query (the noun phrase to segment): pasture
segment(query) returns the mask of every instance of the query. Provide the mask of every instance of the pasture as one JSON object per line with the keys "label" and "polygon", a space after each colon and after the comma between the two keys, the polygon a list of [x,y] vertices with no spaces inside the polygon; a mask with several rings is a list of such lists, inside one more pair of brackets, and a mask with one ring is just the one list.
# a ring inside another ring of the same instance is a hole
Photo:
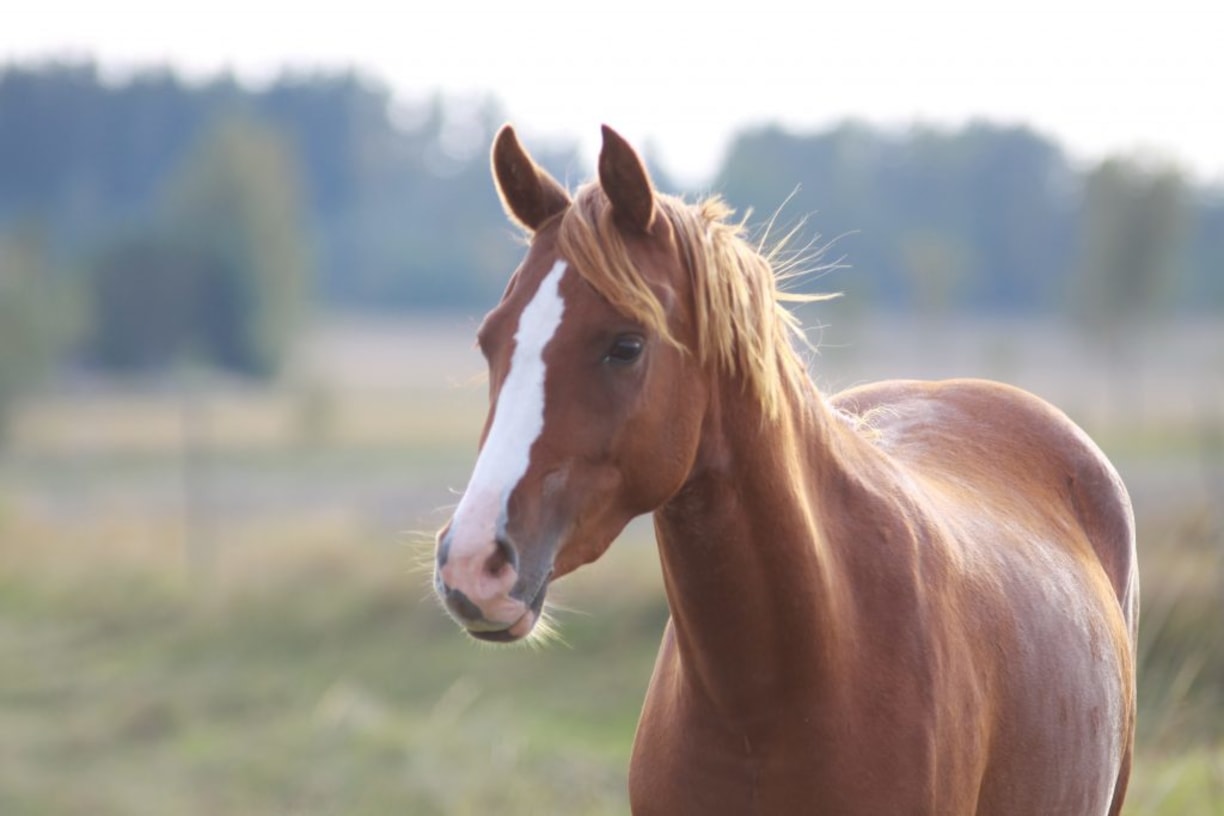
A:
{"label": "pasture", "polygon": [[[636,522],[601,561],[560,582],[553,593],[561,640],[536,647],[492,648],[466,640],[431,598],[427,569],[433,534],[466,481],[485,407],[480,358],[471,349],[473,318],[436,318],[402,323],[337,322],[317,331],[282,386],[269,391],[187,377],[178,386],[65,381],[21,406],[0,469],[0,811],[7,814],[316,813],[625,813],[628,750],[666,612],[649,523]],[[1224,333],[1217,323],[1149,331],[1112,356],[1061,326],[1018,321],[942,324],[847,314],[836,301],[813,312],[834,325],[821,333],[811,368],[826,391],[885,376],[987,376],[1014,382],[1052,400],[1088,429],[1117,464],[1132,493],[1140,532],[1142,591],[1139,746],[1128,814],[1224,814]]]}

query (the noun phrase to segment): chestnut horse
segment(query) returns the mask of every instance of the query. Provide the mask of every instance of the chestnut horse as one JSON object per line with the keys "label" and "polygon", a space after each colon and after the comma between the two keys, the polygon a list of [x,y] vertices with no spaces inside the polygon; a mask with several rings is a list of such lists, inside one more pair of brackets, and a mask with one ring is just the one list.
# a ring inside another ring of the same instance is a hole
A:
{"label": "chestnut horse", "polygon": [[638,155],[606,127],[596,181],[571,194],[533,162],[507,126],[496,137],[491,164],[507,212],[531,236],[527,254],[477,334],[489,367],[490,411],[471,481],[438,541],[435,587],[452,616],[476,639],[512,642],[533,632],[550,582],[599,557],[633,517],[652,511],[670,613],[637,731],[629,776],[632,810],[644,814],[1118,814],[1129,778],[1135,717],[1134,654],[1138,593],[1132,510],[1120,478],[1093,442],[1059,411],[1021,390],[980,380],[883,382],[825,398],[816,390],[792,344],[794,327],[772,270],[715,198],[695,205],[656,192]]}

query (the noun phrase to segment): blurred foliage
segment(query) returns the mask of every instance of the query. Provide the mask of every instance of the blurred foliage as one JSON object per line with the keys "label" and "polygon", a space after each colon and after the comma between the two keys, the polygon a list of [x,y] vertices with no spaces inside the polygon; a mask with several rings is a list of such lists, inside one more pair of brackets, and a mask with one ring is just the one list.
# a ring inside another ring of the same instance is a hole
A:
{"label": "blurred foliage", "polygon": [[135,236],[118,240],[95,257],[89,278],[90,332],[88,343],[89,361],[105,368],[138,370],[168,366],[185,354],[193,332],[194,289],[203,276],[200,265],[182,249],[159,237]]}
{"label": "blurred foliage", "polygon": [[245,119],[223,119],[203,137],[170,180],[166,206],[173,238],[200,267],[201,277],[194,292],[200,342],[207,356],[221,366],[251,374],[266,374],[277,370],[300,320],[309,270],[308,243],[303,229],[297,163],[288,144],[274,128]]}
{"label": "blurred foliage", "polygon": [[[263,90],[243,88],[227,76],[191,85],[168,71],[149,71],[120,82],[106,82],[92,63],[0,67],[0,225],[19,217],[43,219],[58,255],[85,256],[125,235],[158,228],[166,184],[222,121],[236,119],[272,126],[282,135],[302,174],[295,190],[316,264],[307,291],[327,305],[385,308],[418,308],[487,302],[501,291],[518,255],[488,173],[487,148],[504,115],[491,99],[431,99],[398,102],[377,82],[352,73],[287,75]],[[563,179],[575,169],[573,149],[536,149],[537,157]]]}
{"label": "blurred foliage", "polygon": [[37,228],[28,225],[6,232],[0,230],[0,444],[3,443],[10,407],[25,389],[36,383],[49,368],[68,335],[69,315],[62,287],[54,280],[44,241]]}
{"label": "blurred foliage", "polygon": [[[916,300],[934,301],[952,297],[949,307],[1028,312],[1048,310],[1059,287],[1075,227],[1072,216],[1076,176],[1058,146],[1025,128],[973,124],[957,132],[920,128],[894,133],[851,122],[819,135],[796,134],[771,125],[742,132],[735,140],[715,184],[734,203],[750,203],[768,213],[793,192],[787,211],[812,214],[813,225],[835,245],[829,251],[834,258],[845,255],[856,273],[843,277],[845,290],[866,292],[876,305],[907,307]],[[958,283],[952,288],[942,275],[929,283],[944,294],[917,293],[927,282],[925,266],[932,260],[932,249],[956,263]]]}
{"label": "blurred foliage", "polygon": [[963,283],[967,275],[969,253],[963,244],[947,233],[939,233],[919,230],[902,233],[900,243],[903,277],[913,290],[914,309],[926,318],[944,317],[955,303],[957,290]]}
{"label": "blurred foliage", "polygon": [[[90,251],[133,224],[155,223],[166,181],[222,119],[267,123],[280,132],[300,165],[300,207],[317,264],[310,291],[326,305],[421,309],[486,304],[497,297],[518,256],[488,175],[487,150],[494,130],[506,117],[492,98],[395,99],[380,83],[356,74],[290,74],[261,89],[245,88],[227,77],[189,85],[167,71],[140,73],[120,82],[105,82],[91,64],[0,68],[0,223],[19,217],[42,218],[57,254]],[[811,227],[833,242],[830,260],[844,255],[856,272],[839,276],[836,287],[867,293],[873,305],[903,308],[945,301],[947,308],[1030,313],[1063,312],[1073,276],[1085,270],[1083,249],[1101,233],[1099,188],[1113,179],[1131,185],[1145,173],[1129,158],[1084,171],[1073,165],[1058,144],[1028,128],[978,122],[953,131],[923,126],[891,131],[851,121],[823,132],[801,134],[770,125],[744,129],[735,137],[711,187],[763,221],[787,200],[783,220],[810,217]],[[1177,276],[1168,302],[1182,309],[1224,309],[1224,197],[1182,178],[1175,194]],[[590,175],[591,161],[578,161],[573,148],[532,139],[533,152],[555,175],[570,182]],[[1126,256],[1133,263],[1163,263],[1170,255],[1153,245]],[[1090,282],[1097,289],[1126,288],[1121,268]],[[669,175],[643,146],[653,174],[663,189],[673,189]],[[932,276],[928,268],[942,257],[957,267]],[[1163,241],[1160,235],[1132,234],[1130,242]]]}
{"label": "blurred foliage", "polygon": [[265,376],[275,372],[283,361],[304,307],[309,261],[298,195],[299,180],[295,160],[283,138],[272,127],[243,119],[223,119],[207,132],[171,175],[162,194],[162,221],[153,229],[119,239],[96,256],[89,278],[93,333],[88,344],[92,362],[108,368],[143,369],[162,367],[189,356],[241,374]]}
{"label": "blurred foliage", "polygon": [[[85,363],[116,369],[159,370],[188,358],[259,377],[275,373],[284,361],[307,309],[477,309],[495,301],[520,254],[488,176],[487,147],[504,114],[492,98],[395,99],[381,84],[355,73],[286,75],[263,88],[245,88],[227,76],[192,84],[163,69],[108,82],[91,63],[0,67],[0,231],[38,222],[43,234],[41,255],[58,279],[75,279],[90,330],[79,342]],[[1114,158],[1085,171],[1074,166],[1056,143],[1026,128],[974,123],[955,131],[921,127],[896,132],[849,121],[821,133],[795,133],[773,125],[745,129],[735,137],[711,187],[763,222],[781,206],[780,223],[809,218],[802,232],[820,232],[825,262],[844,261],[845,268],[796,286],[858,293],[853,302],[922,313],[933,320],[961,312],[1063,315],[1104,333],[1157,309],[1218,313],[1224,310],[1224,194],[1139,160]],[[571,182],[591,172],[572,147],[529,138],[537,158],[558,177]],[[661,188],[673,186],[647,143],[643,151]],[[5,363],[8,369],[38,370],[36,354],[25,364]],[[9,373],[7,393],[32,379]],[[44,323],[26,302],[24,320]],[[14,344],[7,354],[21,357],[26,345]]]}
{"label": "blurred foliage", "polygon": [[1086,178],[1082,206],[1079,256],[1074,293],[1074,311],[1092,331],[1111,337],[1124,328],[1147,322],[1167,311],[1177,293],[1190,224],[1187,185],[1175,169],[1147,166],[1112,158],[1095,167]]}
{"label": "blurred foliage", "polygon": [[[1026,128],[975,123],[954,132],[922,127],[893,132],[851,122],[818,134],[797,134],[772,125],[742,131],[735,140],[714,184],[735,204],[751,204],[768,213],[786,201],[785,211],[810,217],[830,245],[828,259],[845,258],[855,271],[837,281],[847,292],[859,292],[879,306],[926,311],[938,305],[946,309],[995,313],[1068,313],[1067,292],[1075,291],[1081,305],[1089,297],[1105,311],[1120,301],[1131,302],[1135,279],[1166,281],[1166,303],[1187,310],[1224,310],[1224,200],[1212,189],[1197,189],[1173,170],[1150,171],[1141,159],[1113,158],[1086,173],[1077,170],[1056,143]],[[1124,233],[1112,233],[1109,218],[1127,222]]]}
{"label": "blurred foliage", "polygon": [[1224,310],[1224,189],[1201,192],[1199,205],[1191,210],[1192,227],[1189,245],[1188,283],[1181,288],[1179,305],[1184,306],[1187,298],[1199,308],[1206,307],[1218,313]]}

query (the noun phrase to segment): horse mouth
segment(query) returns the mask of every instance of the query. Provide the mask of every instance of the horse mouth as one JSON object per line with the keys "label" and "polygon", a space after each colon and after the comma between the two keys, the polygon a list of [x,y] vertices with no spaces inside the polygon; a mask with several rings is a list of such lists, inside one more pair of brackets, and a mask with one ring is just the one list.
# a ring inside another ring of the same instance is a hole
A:
{"label": "horse mouth", "polygon": [[527,636],[539,621],[546,594],[549,581],[546,577],[528,605],[527,611],[516,621],[504,629],[483,631],[470,629],[465,630],[469,636],[485,642],[500,643],[508,643],[517,641]]}

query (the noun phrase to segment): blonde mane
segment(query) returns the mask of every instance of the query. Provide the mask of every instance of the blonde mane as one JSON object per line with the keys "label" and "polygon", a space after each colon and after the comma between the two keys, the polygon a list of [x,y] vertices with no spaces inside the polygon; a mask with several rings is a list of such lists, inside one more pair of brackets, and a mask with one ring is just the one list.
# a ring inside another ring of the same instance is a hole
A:
{"label": "blonde mane", "polygon": [[[746,392],[758,399],[768,417],[777,418],[785,403],[784,394],[808,380],[804,363],[791,345],[794,340],[806,343],[797,319],[783,305],[787,302],[811,302],[825,296],[785,293],[778,284],[792,275],[790,263],[779,263],[786,240],[764,253],[746,240],[745,223],[728,221],[734,211],[716,196],[691,205],[679,198],[655,193],[656,216],[667,218],[691,282],[696,348],[686,349],[715,371],[741,378]],[[667,311],[632,262],[621,234],[613,222],[611,208],[599,185],[592,183],[579,189],[571,206],[561,216],[558,247],[592,286],[616,308],[682,349],[669,327]]]}

